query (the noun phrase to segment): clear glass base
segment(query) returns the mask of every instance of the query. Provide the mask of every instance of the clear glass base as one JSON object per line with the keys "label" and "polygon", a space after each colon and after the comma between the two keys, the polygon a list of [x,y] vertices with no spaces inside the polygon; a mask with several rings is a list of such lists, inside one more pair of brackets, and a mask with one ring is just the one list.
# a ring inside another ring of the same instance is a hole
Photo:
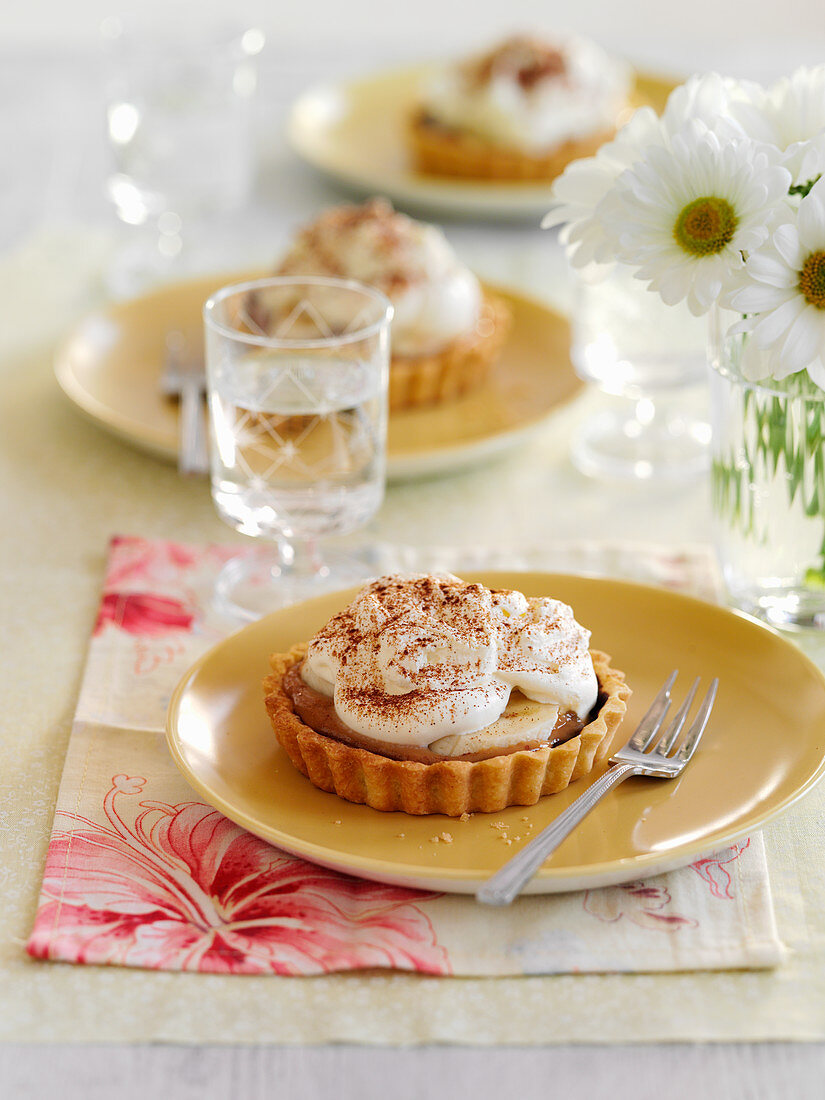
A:
{"label": "clear glass base", "polygon": [[381,570],[370,548],[347,550],[327,550],[322,558],[312,546],[290,560],[289,553],[284,554],[271,547],[266,553],[259,550],[230,559],[224,566],[217,577],[213,599],[216,610],[226,618],[239,623],[252,622],[277,609],[335,590],[362,583],[375,576]]}
{"label": "clear glass base", "polygon": [[741,610],[781,630],[798,631],[814,631],[825,632],[825,592],[820,593],[797,589],[764,589],[757,593],[729,592],[729,602]]}
{"label": "clear glass base", "polygon": [[683,480],[705,474],[710,468],[710,425],[699,416],[670,408],[665,410],[646,397],[635,401],[622,402],[594,417],[581,427],[571,449],[571,458],[576,467],[587,476],[628,480]]}

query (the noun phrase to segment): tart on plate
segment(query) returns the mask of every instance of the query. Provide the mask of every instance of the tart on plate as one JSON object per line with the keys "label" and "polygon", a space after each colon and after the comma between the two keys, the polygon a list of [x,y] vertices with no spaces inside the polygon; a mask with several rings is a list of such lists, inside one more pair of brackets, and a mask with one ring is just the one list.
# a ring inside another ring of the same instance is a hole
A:
{"label": "tart on plate", "polygon": [[589,632],[578,625],[569,606],[549,598],[528,598],[511,590],[490,590],[449,575],[412,574],[383,577],[369,584],[310,641],[270,656],[272,672],[264,682],[265,705],[276,737],[294,764],[316,787],[379,810],[456,816],[476,812],[495,812],[511,805],[531,805],[586,775],[605,759],[614,733],[625,713],[629,689],[605,653],[589,649]]}
{"label": "tart on plate", "polygon": [[623,62],[608,55],[595,43],[580,36],[554,40],[520,34],[509,38],[485,52],[437,70],[425,87],[409,123],[409,143],[415,165],[420,172],[439,176],[502,181],[552,181],[572,160],[593,155],[601,144],[611,139],[631,109],[632,70]]}
{"label": "tart on plate", "polygon": [[[475,275],[461,263],[441,230],[395,211],[388,201],[376,198],[359,205],[345,204],[325,210],[311,223],[302,228],[276,267],[276,275],[352,278],[381,290],[395,307],[391,330],[391,358],[389,382],[389,408],[394,411],[442,402],[459,396],[483,383],[500,351],[510,327],[510,310],[502,299],[484,290]],[[274,319],[253,300],[247,309],[259,329],[270,332]]]}

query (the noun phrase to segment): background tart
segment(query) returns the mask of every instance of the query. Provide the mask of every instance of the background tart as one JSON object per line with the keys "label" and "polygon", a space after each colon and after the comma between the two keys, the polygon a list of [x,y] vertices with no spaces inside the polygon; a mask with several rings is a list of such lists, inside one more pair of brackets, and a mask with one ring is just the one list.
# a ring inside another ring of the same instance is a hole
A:
{"label": "background tart", "polygon": [[422,109],[413,116],[409,129],[409,142],[416,169],[422,173],[447,177],[512,181],[552,181],[574,160],[594,155],[600,146],[615,136],[614,127],[563,142],[540,154],[535,154],[493,143],[468,132],[446,126],[432,118]]}
{"label": "background tart", "polygon": [[435,353],[415,356],[392,355],[389,377],[389,408],[394,411],[430,404],[455,398],[475,388],[484,382],[507,336],[511,321],[510,310],[503,300],[485,291],[478,323],[474,330],[456,339]]}
{"label": "background tart", "polygon": [[[504,301],[483,289],[477,277],[461,262],[441,228],[396,211],[386,199],[374,197],[360,204],[345,203],[322,210],[313,221],[298,229],[276,268],[277,275],[295,278],[320,275],[356,280],[382,291],[393,305],[389,394],[389,405],[392,411],[454,399],[482,382],[505,339],[510,323],[510,311]],[[274,310],[253,293],[247,301],[247,312],[258,329],[268,332],[273,324],[286,317],[292,335],[295,327],[295,300],[282,301]],[[326,311],[325,320],[331,331],[336,331],[334,318]]]}
{"label": "background tart", "polygon": [[399,811],[419,815],[437,813],[453,816],[474,812],[497,812],[511,805],[533,805],[544,795],[558,792],[585,775],[606,758],[614,732],[624,716],[629,692],[622,673],[611,668],[609,656],[597,650],[590,651],[599,684],[599,706],[594,718],[576,735],[559,745],[517,750],[479,760],[449,758],[433,763],[394,759],[345,743],[311,728],[299,717],[283,685],[284,674],[305,657],[305,642],[284,653],[270,656],[272,672],[264,681],[265,704],[275,735],[295,766],[317,787],[352,802],[364,804],[381,811]]}

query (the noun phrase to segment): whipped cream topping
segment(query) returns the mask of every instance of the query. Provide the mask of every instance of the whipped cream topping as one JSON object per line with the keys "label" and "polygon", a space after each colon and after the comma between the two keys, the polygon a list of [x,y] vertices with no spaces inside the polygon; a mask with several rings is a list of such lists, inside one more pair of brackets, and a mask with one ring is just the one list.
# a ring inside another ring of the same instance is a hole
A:
{"label": "whipped cream topping", "polygon": [[391,301],[395,310],[391,329],[392,355],[418,356],[435,352],[474,330],[479,318],[483,295],[477,278],[461,263],[440,228],[420,222],[396,212],[387,201],[375,198],[360,206],[344,205],[327,210],[301,231],[279,265],[278,275],[329,275],[352,278],[380,289]]}
{"label": "whipped cream topping", "polygon": [[595,42],[575,36],[552,43],[522,36],[510,38],[491,51],[436,73],[424,91],[423,108],[427,115],[444,126],[468,132],[484,140],[530,154],[538,154],[560,144],[613,127],[627,103],[632,84],[631,67],[605,53]]}
{"label": "whipped cream topping", "polygon": [[578,625],[569,606],[550,598],[530,598],[511,590],[491,590],[450,575],[409,574],[382,577],[366,586],[349,606],[332,618],[309,643],[301,674],[306,684],[332,699],[337,717],[362,736],[397,744],[431,746],[445,736],[470,734],[495,724],[504,711],[513,688],[538,703],[555,704],[561,712],[573,711],[583,722],[597,701],[598,686],[588,648],[590,632]]}

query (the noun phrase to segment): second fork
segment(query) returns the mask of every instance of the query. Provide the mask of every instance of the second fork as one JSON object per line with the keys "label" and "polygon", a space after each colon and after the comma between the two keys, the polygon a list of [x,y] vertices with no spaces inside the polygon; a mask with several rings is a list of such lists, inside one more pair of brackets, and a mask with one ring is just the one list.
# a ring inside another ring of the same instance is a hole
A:
{"label": "second fork", "polygon": [[181,473],[187,475],[198,475],[208,472],[209,466],[208,448],[203,413],[203,397],[205,390],[205,375],[202,361],[187,354],[185,338],[181,332],[174,330],[167,334],[163,367],[160,382],[162,393],[179,399],[179,448],[178,467]]}

